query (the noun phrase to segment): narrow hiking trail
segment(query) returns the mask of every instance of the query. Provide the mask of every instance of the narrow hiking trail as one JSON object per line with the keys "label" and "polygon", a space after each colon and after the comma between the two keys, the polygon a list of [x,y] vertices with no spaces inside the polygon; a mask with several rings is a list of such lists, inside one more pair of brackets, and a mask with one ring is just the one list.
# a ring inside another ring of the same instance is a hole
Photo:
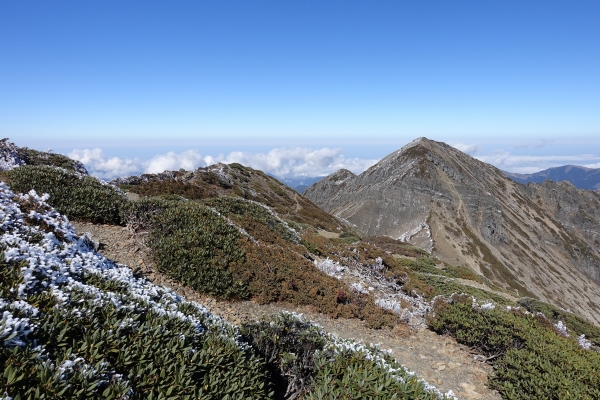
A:
{"label": "narrow hiking trail", "polygon": [[155,269],[148,249],[143,243],[143,235],[130,233],[125,227],[76,222],[72,222],[79,235],[87,231],[99,245],[99,251],[108,258],[128,266],[154,283],[169,287],[189,300],[196,301],[227,321],[237,325],[248,320],[253,320],[276,313],[282,310],[304,314],[306,318],[322,326],[326,331],[341,337],[369,343],[379,344],[382,349],[390,349],[396,359],[419,376],[444,392],[452,390],[459,399],[501,399],[501,395],[487,387],[487,374],[493,371],[490,365],[476,360],[467,347],[459,344],[453,338],[438,335],[425,328],[410,330],[404,324],[392,329],[377,330],[366,328],[363,322],[356,319],[334,319],[313,311],[308,307],[299,307],[286,303],[276,303],[261,305],[252,301],[234,302],[220,301],[210,297],[204,296],[165,277]]}

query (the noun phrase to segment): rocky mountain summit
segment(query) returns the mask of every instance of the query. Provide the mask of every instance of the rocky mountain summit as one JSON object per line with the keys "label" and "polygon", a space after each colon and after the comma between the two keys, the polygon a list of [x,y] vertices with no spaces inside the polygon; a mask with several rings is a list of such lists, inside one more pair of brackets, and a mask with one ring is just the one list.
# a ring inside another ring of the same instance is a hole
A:
{"label": "rocky mountain summit", "polygon": [[506,177],[503,172],[444,143],[418,138],[359,175],[342,169],[318,182],[305,191],[304,195],[328,212],[352,224],[364,235],[384,235],[416,245],[431,251],[441,260],[456,265],[464,265],[482,274],[496,284],[519,296],[529,295],[571,310],[600,325],[600,196],[597,192],[578,189],[568,182],[549,182],[523,185]]}

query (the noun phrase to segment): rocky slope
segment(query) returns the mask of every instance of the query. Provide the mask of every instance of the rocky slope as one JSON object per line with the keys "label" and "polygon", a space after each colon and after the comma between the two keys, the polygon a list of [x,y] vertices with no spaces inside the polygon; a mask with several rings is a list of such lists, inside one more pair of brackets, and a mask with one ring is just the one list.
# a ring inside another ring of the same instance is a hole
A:
{"label": "rocky slope", "polygon": [[555,182],[568,181],[579,189],[600,190],[600,169],[595,169],[572,165],[551,168],[531,174],[520,174],[503,171],[507,176],[516,181],[524,184],[529,183],[541,183],[547,180],[550,180]]}
{"label": "rocky slope", "polygon": [[341,219],[349,221],[364,235],[385,235],[403,240],[432,251],[440,259],[449,263],[466,265],[519,296],[530,295],[569,309],[600,325],[600,196],[597,192],[581,190],[566,182],[522,185],[508,178],[499,170],[443,143],[419,138],[386,157],[368,170],[357,176],[346,170],[340,170],[310,187],[304,194],[317,205]]}

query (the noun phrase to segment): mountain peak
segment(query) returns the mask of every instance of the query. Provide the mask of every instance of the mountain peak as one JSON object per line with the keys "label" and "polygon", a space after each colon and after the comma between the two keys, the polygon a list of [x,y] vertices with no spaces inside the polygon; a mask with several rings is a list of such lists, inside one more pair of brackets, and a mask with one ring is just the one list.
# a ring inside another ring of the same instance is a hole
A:
{"label": "mountain peak", "polygon": [[[547,182],[542,185],[521,185],[506,177],[501,171],[446,144],[420,137],[395,151],[361,174],[336,185],[337,175],[318,182],[304,192],[307,197],[326,211],[353,224],[364,236],[384,235],[410,243],[432,252],[445,262],[464,265],[516,294],[555,300],[562,307],[569,307],[600,324],[599,307],[594,311],[578,304],[588,304],[587,295],[577,289],[583,285],[589,286],[600,297],[600,250],[597,239],[588,232],[600,232],[600,218],[596,217],[600,199],[594,192],[581,191],[570,185]],[[563,287],[542,283],[557,280],[564,282]],[[570,167],[571,174],[578,169]]]}

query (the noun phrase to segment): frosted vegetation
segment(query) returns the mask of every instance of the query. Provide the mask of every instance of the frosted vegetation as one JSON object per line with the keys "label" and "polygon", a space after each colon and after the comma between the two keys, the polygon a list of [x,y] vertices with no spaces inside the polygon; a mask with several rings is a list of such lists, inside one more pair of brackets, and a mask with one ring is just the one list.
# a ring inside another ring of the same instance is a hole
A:
{"label": "frosted vegetation", "polygon": [[[47,156],[31,153],[28,160],[37,160],[38,165],[14,165],[2,174],[24,195],[15,195],[4,183],[0,187],[0,253],[0,333],[3,398],[104,398],[108,399],[161,398],[311,398],[438,398],[442,395],[398,364],[391,356],[377,348],[339,340],[295,315],[281,314],[269,320],[233,327],[169,290],[155,286],[95,252],[88,236],[77,236],[66,216],[99,222],[127,223],[132,230],[148,232],[147,243],[154,253],[160,271],[204,294],[221,287],[235,291],[261,302],[280,301],[311,305],[327,315],[362,318],[371,327],[392,326],[402,320],[414,328],[428,327],[439,333],[451,335],[496,367],[489,383],[508,399],[600,398],[599,328],[569,312],[533,299],[523,298],[516,303],[496,293],[460,283],[456,277],[482,283],[486,280],[463,267],[441,266],[423,250],[405,247],[390,239],[371,244],[350,232],[329,240],[313,233],[312,228],[282,219],[263,204],[235,197],[188,200],[178,195],[147,198],[130,203],[120,191],[71,167],[44,165]],[[31,188],[50,195],[38,196]]]}
{"label": "frosted vegetation", "polygon": [[[266,322],[269,327],[294,326],[295,330],[283,332],[277,345],[288,343],[267,358],[260,334],[251,324],[243,327],[244,338],[237,328],[208,313],[202,306],[186,301],[175,293],[134,276],[129,268],[115,263],[93,251],[93,244],[87,236],[78,236],[66,217],[58,213],[33,191],[23,195],[14,195],[3,182],[0,186],[1,275],[0,284],[0,338],[2,345],[0,364],[3,374],[4,399],[49,398],[149,399],[154,398],[210,399],[214,398],[247,399],[271,398],[277,390],[269,364],[277,364],[290,380],[287,389],[289,395],[320,399],[369,397],[374,398],[443,398],[441,394],[398,364],[390,355],[376,348],[338,339],[293,315],[281,314]],[[367,367],[370,372],[364,385],[345,385],[346,381],[359,382]],[[310,357],[299,360],[296,354],[309,348]],[[320,346],[306,346],[314,342]]]}

